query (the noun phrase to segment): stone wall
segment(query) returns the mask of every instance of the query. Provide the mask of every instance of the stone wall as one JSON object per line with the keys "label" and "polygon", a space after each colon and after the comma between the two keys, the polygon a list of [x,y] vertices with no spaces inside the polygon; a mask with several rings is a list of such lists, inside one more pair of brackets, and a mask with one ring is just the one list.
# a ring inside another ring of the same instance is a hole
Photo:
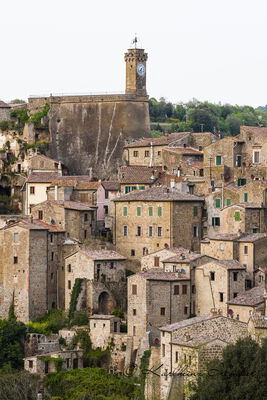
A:
{"label": "stone wall", "polygon": [[149,136],[149,121],[148,98],[131,95],[105,95],[101,96],[67,96],[29,99],[29,113],[37,112],[46,103],[50,104],[49,119],[49,128],[51,137],[50,156],[64,163],[68,168],[71,174],[87,174],[90,167],[92,167],[97,176],[107,178],[113,173],[121,162],[124,144],[126,140],[143,136]]}

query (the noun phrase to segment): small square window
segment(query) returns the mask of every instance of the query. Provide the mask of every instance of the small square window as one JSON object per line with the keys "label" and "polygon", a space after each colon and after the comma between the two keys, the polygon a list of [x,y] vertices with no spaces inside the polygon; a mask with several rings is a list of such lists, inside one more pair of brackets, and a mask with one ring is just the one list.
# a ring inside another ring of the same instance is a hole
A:
{"label": "small square window", "polygon": [[216,156],[216,166],[218,166],[222,165],[222,156]]}
{"label": "small square window", "polygon": [[154,265],[155,267],[159,267],[159,264],[160,258],[156,256],[154,258]]}
{"label": "small square window", "polygon": [[233,272],[233,280],[236,281],[238,280],[238,272]]}
{"label": "small square window", "polygon": [[35,187],[34,186],[30,186],[30,194],[34,195],[35,193]]}
{"label": "small square window", "polygon": [[165,307],[161,307],[160,310],[160,314],[161,316],[165,316]]}
{"label": "small square window", "polygon": [[133,316],[136,316],[136,309],[133,309]]}
{"label": "small square window", "polygon": [[231,204],[231,199],[226,199],[226,206],[230,206]]}
{"label": "small square window", "polygon": [[224,300],[224,293],[220,292],[219,294],[220,302],[223,302]]}
{"label": "small square window", "polygon": [[215,281],[215,272],[214,271],[210,271],[210,279],[211,281]]}
{"label": "small square window", "polygon": [[137,286],[138,285],[134,284],[132,286],[132,295],[137,295]]}
{"label": "small square window", "polygon": [[145,152],[145,157],[149,157],[149,151],[147,149]]}
{"label": "small square window", "polygon": [[182,285],[182,294],[187,294],[187,285]]}
{"label": "small square window", "polygon": [[135,256],[135,249],[131,249],[131,256]]}
{"label": "small square window", "polygon": [[16,256],[13,257],[13,262],[14,264],[18,264],[18,257]]}
{"label": "small square window", "polygon": [[174,285],[174,295],[179,295],[179,285]]}
{"label": "small square window", "polygon": [[138,151],[133,151],[133,155],[134,157],[138,157]]}

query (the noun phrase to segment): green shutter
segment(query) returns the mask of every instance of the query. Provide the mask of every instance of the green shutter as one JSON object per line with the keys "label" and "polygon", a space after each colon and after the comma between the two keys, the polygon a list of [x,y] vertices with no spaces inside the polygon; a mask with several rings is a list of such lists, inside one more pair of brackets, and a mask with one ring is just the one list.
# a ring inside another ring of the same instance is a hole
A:
{"label": "green shutter", "polygon": [[240,212],[238,211],[236,211],[234,215],[235,221],[240,221]]}
{"label": "green shutter", "polygon": [[221,200],[222,199],[218,198],[216,199],[215,200],[215,207],[217,208],[221,208]]}
{"label": "green shutter", "polygon": [[139,186],[139,190],[145,190],[145,186]]}
{"label": "green shutter", "polygon": [[244,202],[248,202],[248,193],[244,193]]}
{"label": "green shutter", "polygon": [[141,216],[142,212],[140,211],[142,211],[140,206],[138,206],[137,209],[137,216]]}
{"label": "green shutter", "polygon": [[162,216],[162,208],[160,205],[158,208],[158,216]]}
{"label": "green shutter", "polygon": [[216,156],[216,165],[218,166],[222,165],[222,157],[220,156]]}
{"label": "green shutter", "polygon": [[231,204],[231,199],[226,199],[226,206],[230,206]]}
{"label": "green shutter", "polygon": [[123,209],[123,216],[127,216],[128,214],[128,210],[127,206],[124,206]]}
{"label": "green shutter", "polygon": [[194,206],[193,211],[193,215],[196,216],[198,215],[198,207],[196,206]]}
{"label": "green shutter", "polygon": [[132,191],[137,189],[137,187],[136,186],[132,186],[131,189]]}
{"label": "green shutter", "polygon": [[153,216],[153,207],[151,206],[148,207],[149,216]]}

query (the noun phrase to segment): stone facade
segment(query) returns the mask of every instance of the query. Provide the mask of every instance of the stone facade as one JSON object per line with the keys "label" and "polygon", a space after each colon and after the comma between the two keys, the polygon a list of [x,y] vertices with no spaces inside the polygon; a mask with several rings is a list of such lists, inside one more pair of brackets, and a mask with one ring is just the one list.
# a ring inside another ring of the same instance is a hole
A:
{"label": "stone facade", "polygon": [[200,266],[196,267],[195,272],[196,298],[196,315],[202,315],[208,313],[213,308],[220,309],[226,317],[228,314],[228,309],[227,302],[239,294],[245,291],[245,285],[246,269],[236,261],[226,261],[214,260]]}
{"label": "stone facade", "polygon": [[200,241],[202,233],[202,214],[203,202],[202,198],[181,193],[173,189],[167,189],[160,187],[157,187],[146,190],[128,194],[115,200],[115,216],[116,220],[115,237],[115,241],[116,249],[122,254],[134,261],[139,261],[142,256],[156,251],[161,248],[168,247],[177,247],[181,246],[194,251],[200,249]]}
{"label": "stone facade", "polygon": [[11,106],[10,106],[6,103],[5,102],[0,100],[0,122],[4,121],[8,121],[12,118],[10,116]]}
{"label": "stone facade", "polygon": [[253,203],[244,203],[230,206],[225,208],[221,211],[221,222],[220,233],[237,233],[241,232],[252,233],[261,233],[267,231],[267,208]]}

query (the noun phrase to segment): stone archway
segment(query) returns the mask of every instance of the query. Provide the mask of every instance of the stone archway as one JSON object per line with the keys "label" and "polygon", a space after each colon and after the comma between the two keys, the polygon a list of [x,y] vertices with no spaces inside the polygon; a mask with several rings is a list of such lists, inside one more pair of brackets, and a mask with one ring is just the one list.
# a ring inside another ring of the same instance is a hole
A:
{"label": "stone archway", "polygon": [[110,314],[114,309],[114,302],[112,297],[109,293],[104,291],[99,295],[98,302],[98,313],[101,314]]}

